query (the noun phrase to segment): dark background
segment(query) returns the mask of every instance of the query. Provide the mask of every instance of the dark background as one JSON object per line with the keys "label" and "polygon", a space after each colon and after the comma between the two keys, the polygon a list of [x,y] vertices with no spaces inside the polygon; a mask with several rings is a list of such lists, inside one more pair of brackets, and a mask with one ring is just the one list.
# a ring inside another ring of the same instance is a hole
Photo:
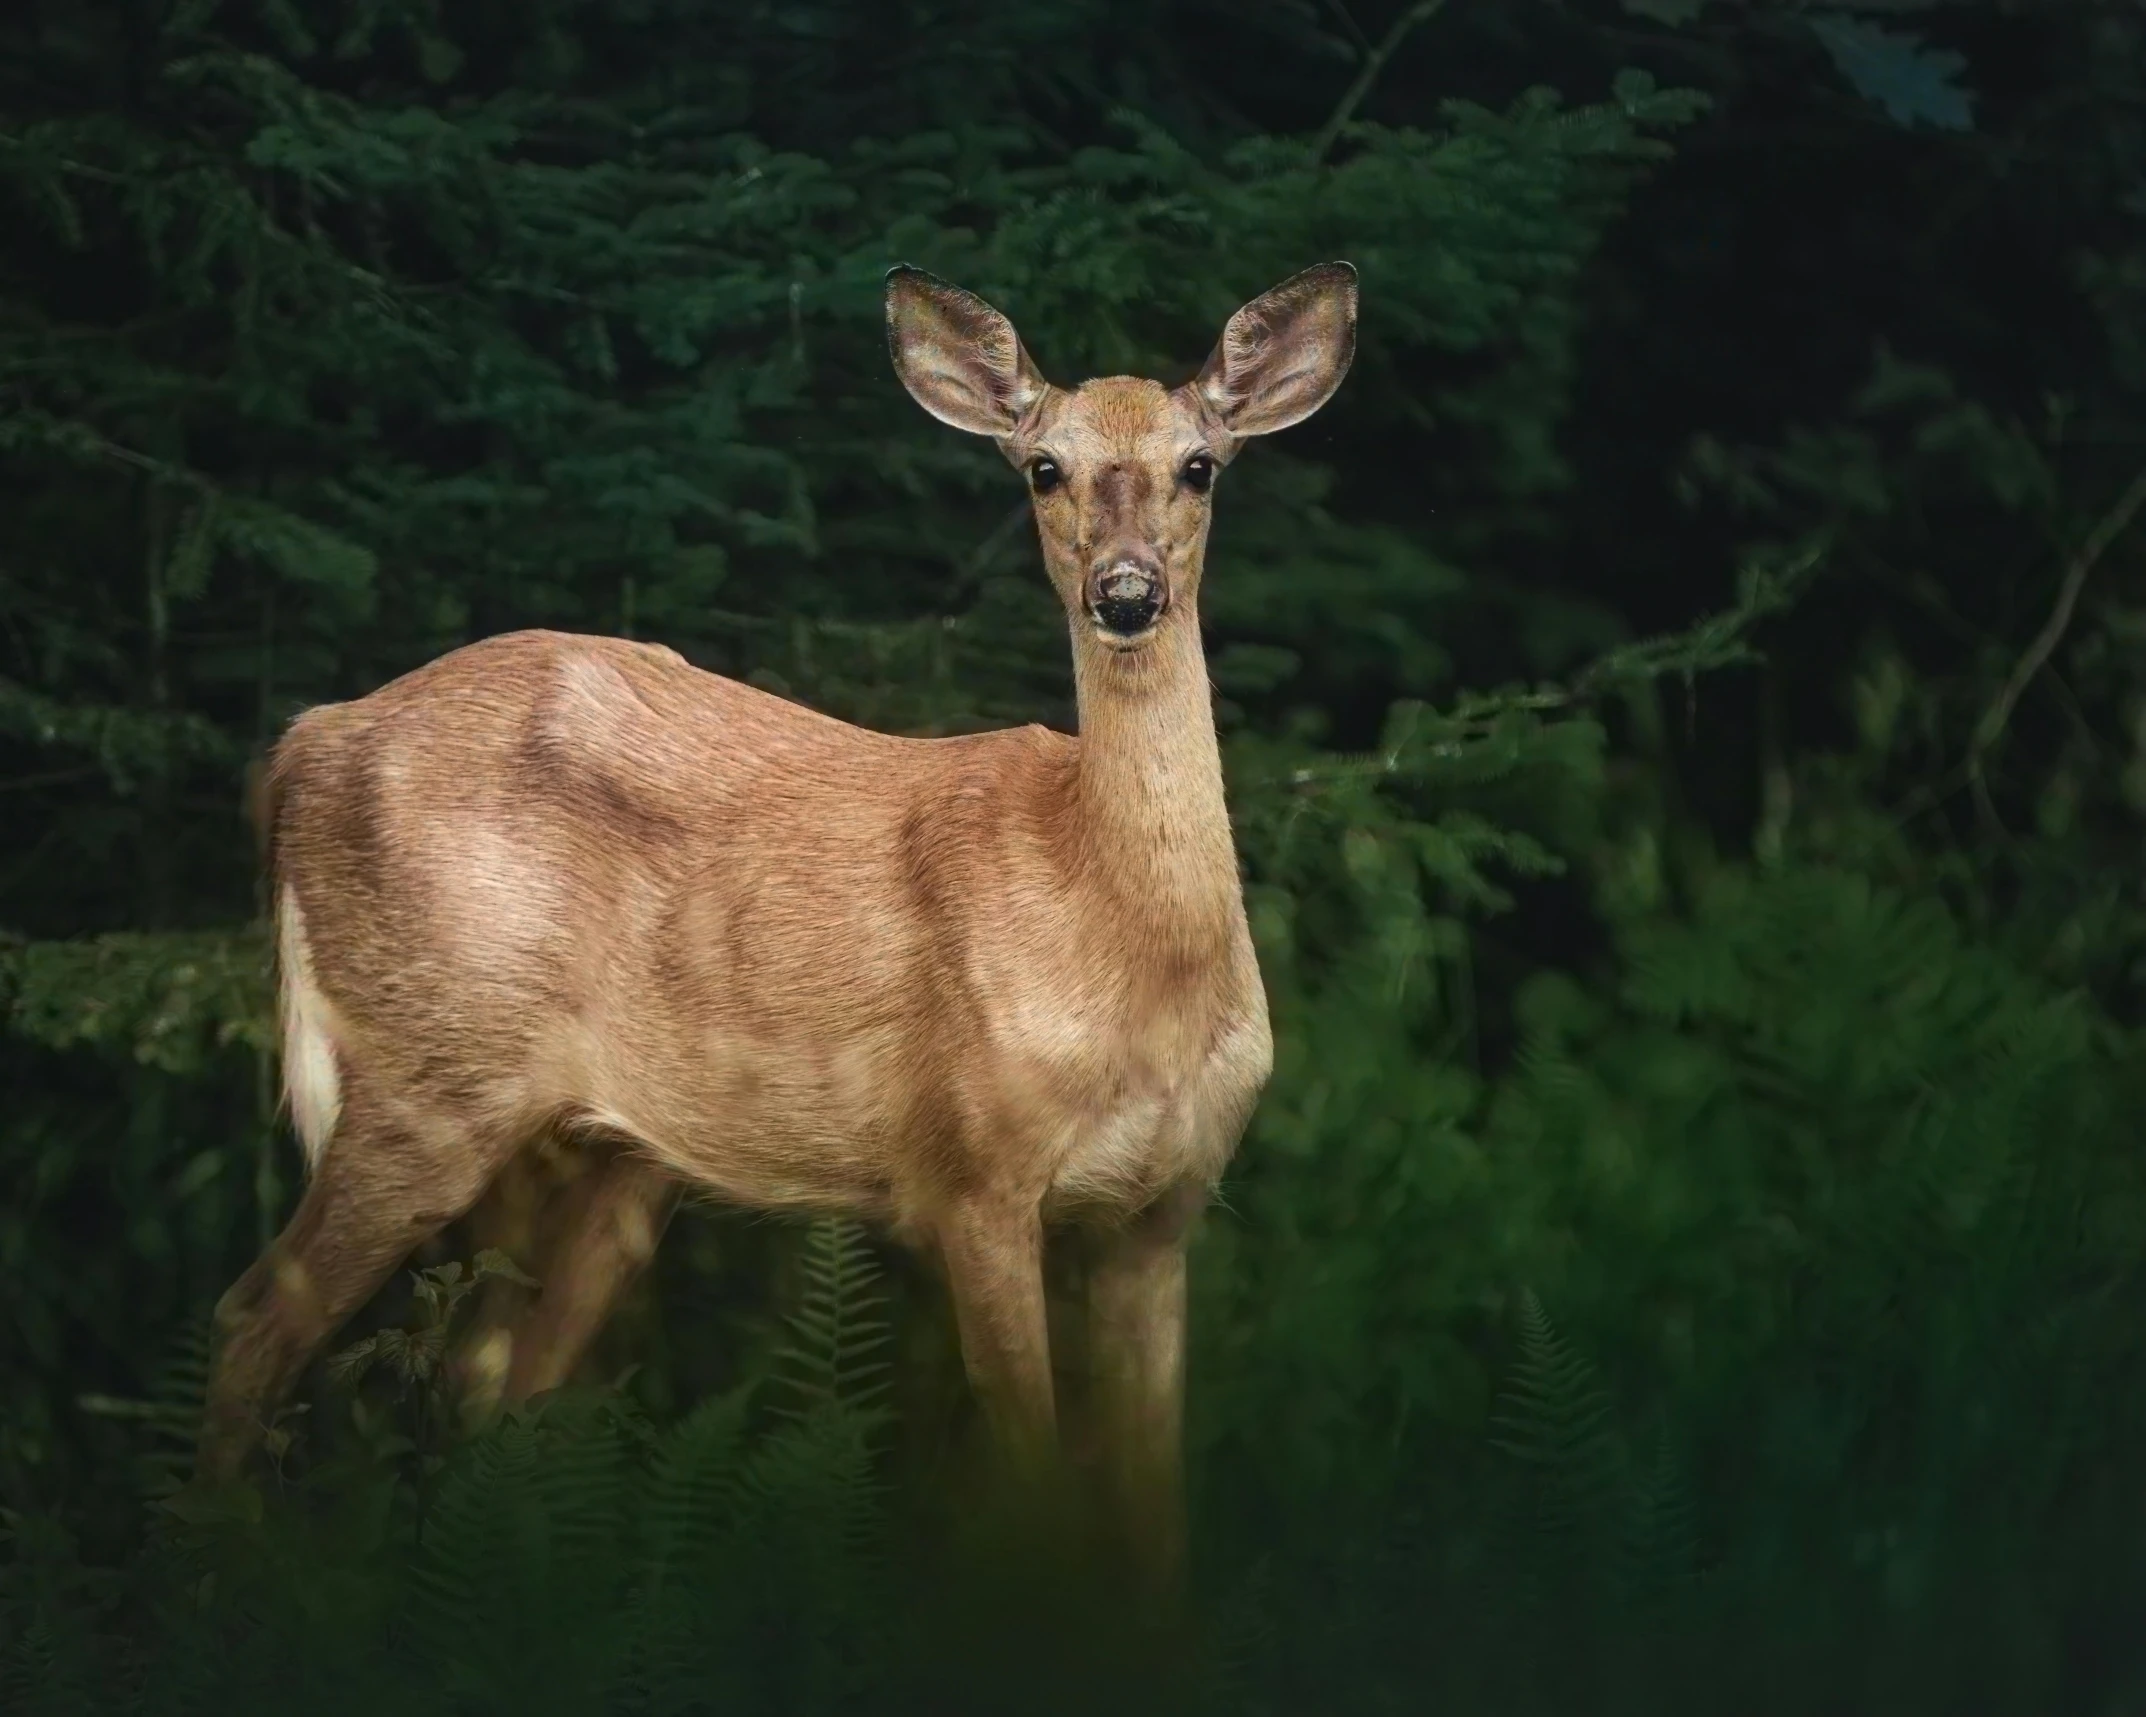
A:
{"label": "dark background", "polygon": [[[949,0],[942,4],[688,0],[34,0],[0,23],[0,1689],[24,1709],[646,1709],[969,1708],[1006,1710],[1113,1656],[1054,1596],[1010,1620],[923,1576],[961,1409],[929,1285],[854,1234],[689,1211],[581,1394],[474,1444],[441,1423],[424,1342],[452,1295],[389,1292],[288,1425],[258,1519],[172,1521],[209,1307],[291,1205],[299,1157],[276,1111],[244,773],[297,708],[363,692],[469,638],[531,624],[634,634],[862,723],[915,734],[1071,717],[1065,643],[1011,472],[913,407],[884,359],[879,282],[909,260],[991,297],[1051,376],[1191,373],[1238,302],[1328,256],[1362,271],[1361,351],[1337,400],[1222,479],[1205,614],[1250,899],[1280,1039],[1277,1075],[1194,1258],[1195,1691],[1218,1710],[2135,1711],[2145,1699],[2146,1410],[2139,843],[2145,808],[2146,14],[2117,0],[1446,0]],[[1026,1626],[1065,1656],[994,1658]]]}

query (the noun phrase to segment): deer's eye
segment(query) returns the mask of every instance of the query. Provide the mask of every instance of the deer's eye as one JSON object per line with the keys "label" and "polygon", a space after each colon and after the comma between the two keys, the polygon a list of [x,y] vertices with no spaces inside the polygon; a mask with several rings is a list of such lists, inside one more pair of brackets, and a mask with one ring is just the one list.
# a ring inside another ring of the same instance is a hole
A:
{"label": "deer's eye", "polygon": [[1193,455],[1182,467],[1181,478],[1185,485],[1196,493],[1205,493],[1210,489],[1215,471],[1214,461],[1211,456],[1203,453]]}
{"label": "deer's eye", "polygon": [[1058,489],[1063,483],[1063,472],[1057,464],[1048,458],[1040,456],[1031,460],[1028,467],[1028,474],[1033,492],[1038,495],[1047,495]]}

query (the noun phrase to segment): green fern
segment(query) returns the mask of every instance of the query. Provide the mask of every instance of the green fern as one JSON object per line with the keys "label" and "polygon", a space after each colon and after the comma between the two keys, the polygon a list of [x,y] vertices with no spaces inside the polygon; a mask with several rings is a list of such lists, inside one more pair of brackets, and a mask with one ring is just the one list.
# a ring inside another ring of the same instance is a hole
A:
{"label": "green fern", "polygon": [[652,1590],[658,1592],[691,1572],[734,1528],[741,1501],[746,1453],[746,1419],[753,1391],[750,1384],[703,1402],[662,1436],[657,1446],[646,1499],[651,1518],[648,1573]]}
{"label": "green fern", "polygon": [[750,1384],[703,1402],[658,1440],[637,1512],[645,1523],[641,1565],[631,1601],[628,1677],[653,1717],[667,1717],[701,1709],[710,1686],[721,1681],[739,1623],[749,1620],[725,1584],[741,1572],[741,1525],[748,1498],[745,1470],[748,1457],[747,1416],[755,1392]]}
{"label": "green fern", "polygon": [[77,1655],[57,1635],[52,1617],[39,1612],[22,1621],[0,1645],[0,1706],[16,1717],[91,1717],[99,1708],[101,1691]]}
{"label": "green fern", "polygon": [[1697,1500],[1665,1419],[1658,1422],[1646,1456],[1630,1464],[1616,1569],[1618,1606],[1629,1614],[1633,1628],[1660,1643],[1693,1620],[1690,1605],[1698,1574],[1699,1540]]}
{"label": "green fern", "polygon": [[[825,1218],[808,1229],[801,1260],[804,1292],[771,1368],[771,1382],[790,1399],[771,1404],[776,1423],[749,1448],[733,1487],[721,1466],[701,1481],[735,1502],[731,1579],[751,1569],[751,1591],[724,1582],[735,1611],[755,1619],[750,1657],[771,1702],[811,1710],[835,1709],[866,1692],[870,1664],[887,1650],[889,1617],[883,1582],[888,1563],[886,1487],[879,1470],[878,1443],[891,1416],[885,1400],[891,1385],[887,1326],[878,1270],[858,1224]],[[710,1418],[702,1434],[719,1463],[727,1453],[721,1418]]]}
{"label": "green fern", "polygon": [[[1561,1634],[1576,1629],[1614,1589],[1620,1533],[1632,1516],[1625,1450],[1615,1427],[1610,1402],[1590,1362],[1559,1332],[1533,1290],[1523,1289],[1518,1302],[1519,1352],[1491,1420],[1491,1444],[1518,1464],[1518,1489],[1494,1546],[1495,1563],[1502,1567],[1507,1600],[1515,1619],[1538,1618]],[[1572,1638],[1570,1668],[1590,1660],[1593,1642]]]}
{"label": "green fern", "polygon": [[509,1414],[451,1459],[427,1510],[410,1581],[405,1626],[431,1684],[513,1708],[556,1708],[573,1697],[598,1702],[619,1678],[629,1643],[617,1617],[637,1574],[636,1522],[640,1516],[643,1437],[633,1413],[613,1396],[561,1394],[528,1411]]}
{"label": "green fern", "polygon": [[1623,1451],[1614,1427],[1610,1403],[1591,1364],[1559,1333],[1534,1291],[1522,1289],[1518,1304],[1520,1351],[1502,1401],[1492,1420],[1492,1444],[1523,1462],[1543,1479],[1543,1525],[1555,1530],[1589,1526],[1612,1518],[1622,1497]]}
{"label": "green fern", "polygon": [[796,1418],[839,1405],[855,1412],[877,1411],[891,1387],[891,1366],[885,1350],[891,1338],[879,1285],[880,1273],[860,1225],[839,1218],[815,1220],[806,1231],[800,1264],[804,1285],[799,1307],[789,1320],[790,1335],[774,1354],[773,1375],[792,1398],[775,1409]]}
{"label": "green fern", "polygon": [[133,1692],[133,1653],[110,1625],[125,1586],[111,1574],[85,1566],[71,1532],[50,1515],[28,1516],[0,1507],[0,1710],[44,1717],[92,1717]]}
{"label": "green fern", "polygon": [[436,1674],[452,1684],[459,1669],[481,1683],[482,1667],[466,1668],[466,1653],[496,1640],[497,1582],[524,1568],[539,1527],[524,1506],[541,1452],[539,1430],[530,1416],[510,1414],[459,1450],[444,1471],[428,1508],[422,1537],[409,1576],[408,1636]]}
{"label": "green fern", "polygon": [[[143,1441],[134,1463],[136,1494],[153,1501],[176,1493],[190,1473],[207,1390],[211,1351],[211,1325],[206,1317],[191,1321],[177,1333],[166,1358],[149,1380],[148,1393],[139,1399],[88,1393],[77,1400],[84,1413],[127,1421],[139,1426]],[[289,1433],[280,1420],[271,1431],[270,1456],[279,1457],[289,1445]]]}

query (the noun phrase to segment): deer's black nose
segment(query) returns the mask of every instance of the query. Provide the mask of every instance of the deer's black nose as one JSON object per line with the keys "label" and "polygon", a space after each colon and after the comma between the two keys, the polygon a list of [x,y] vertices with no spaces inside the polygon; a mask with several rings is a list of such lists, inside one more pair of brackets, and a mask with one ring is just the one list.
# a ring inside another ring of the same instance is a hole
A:
{"label": "deer's black nose", "polygon": [[1090,575],[1085,594],[1089,614],[1103,630],[1121,638],[1137,637],[1152,627],[1164,609],[1166,594],[1159,567],[1143,560],[1120,557]]}

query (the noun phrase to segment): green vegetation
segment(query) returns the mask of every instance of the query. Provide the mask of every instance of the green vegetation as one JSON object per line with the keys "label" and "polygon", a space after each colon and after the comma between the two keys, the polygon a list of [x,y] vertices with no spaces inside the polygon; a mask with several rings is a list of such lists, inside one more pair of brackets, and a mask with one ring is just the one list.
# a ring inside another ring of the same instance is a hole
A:
{"label": "green vegetation", "polygon": [[[0,1708],[21,1713],[934,1711],[2124,1713],[2146,1704],[2145,896],[2146,538],[2146,18],[2090,0],[1575,0],[1569,4],[1156,0],[30,0],[0,39]],[[1335,403],[1221,480],[1205,619],[1279,1069],[1194,1258],[1195,1635],[1164,1672],[1071,1574],[983,1569],[945,1545],[959,1415],[929,1284],[867,1237],[689,1210],[601,1356],[606,1379],[465,1439],[436,1411],[436,1347],[471,1282],[509,1262],[429,1254],[353,1328],[277,1436],[259,1510],[175,1517],[208,1307],[290,1208],[300,1159],[276,1112],[244,771],[296,708],[361,692],[467,638],[531,624],[635,634],[870,726],[935,733],[1071,716],[1064,641],[1013,480],[991,451],[923,420],[887,369],[879,282],[907,259],[1004,306],[1048,375],[1189,374],[1236,303],[1330,255],[1362,271],[1361,355]]]}

